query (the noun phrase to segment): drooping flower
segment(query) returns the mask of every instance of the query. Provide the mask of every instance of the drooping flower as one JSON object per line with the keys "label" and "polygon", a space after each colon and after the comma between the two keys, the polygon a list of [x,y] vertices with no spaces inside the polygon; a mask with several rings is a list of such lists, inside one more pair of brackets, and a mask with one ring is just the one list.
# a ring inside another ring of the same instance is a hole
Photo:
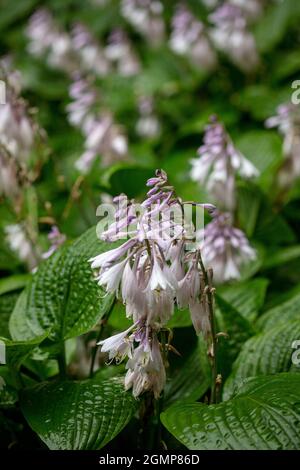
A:
{"label": "drooping flower", "polygon": [[51,66],[62,70],[70,74],[76,70],[77,66],[77,62],[75,57],[71,38],[69,34],[59,28],[49,10],[45,8],[39,8],[31,17],[26,32],[29,42],[28,49],[31,54],[40,57],[46,57],[47,63]]}
{"label": "drooping flower", "polygon": [[179,4],[172,21],[172,30],[169,43],[172,50],[177,54],[187,56],[192,64],[204,70],[211,70],[216,65],[217,61],[215,52],[205,31],[204,25],[201,21],[197,20],[184,4]]}
{"label": "drooping flower", "polygon": [[294,181],[300,177],[300,109],[299,105],[295,105],[293,103],[280,105],[277,109],[277,115],[268,119],[266,122],[266,127],[271,128],[277,127],[284,139],[283,146],[283,152],[285,159],[285,161],[279,172],[279,183],[281,187],[288,188]]}
{"label": "drooping flower", "polygon": [[72,28],[71,35],[72,47],[78,56],[79,58],[81,71],[94,72],[98,76],[102,77],[107,75],[110,69],[110,64],[106,57],[104,49],[101,46],[95,39],[91,33],[84,25],[80,23],[76,23]]}
{"label": "drooping flower", "polygon": [[214,26],[211,30],[211,38],[217,49],[227,54],[232,62],[245,72],[250,72],[256,69],[259,63],[259,58],[254,38],[247,28],[247,21],[242,9],[237,5],[227,1],[215,10],[209,17]]}
{"label": "drooping flower", "polygon": [[70,88],[70,95],[73,100],[67,107],[68,117],[71,124],[79,128],[82,132],[85,138],[85,150],[75,164],[78,170],[86,174],[90,169],[97,156],[101,156],[101,162],[102,166],[107,166],[115,162],[126,158],[127,154],[127,139],[121,127],[114,122],[113,117],[109,110],[102,109],[100,97],[88,81],[80,77],[76,77]]}
{"label": "drooping flower", "polygon": [[25,262],[30,270],[31,270],[37,266],[39,258],[38,259],[38,254],[23,225],[21,224],[12,224],[5,227],[6,240],[11,249],[17,256],[21,261]]}
{"label": "drooping flower", "polygon": [[[211,281],[206,285],[207,276],[203,274],[203,266],[200,262],[201,257],[199,249],[191,249],[189,243],[189,233],[185,219],[183,203],[176,197],[173,187],[168,184],[167,175],[163,170],[157,170],[155,176],[147,181],[147,185],[150,189],[144,202],[137,207],[123,195],[113,199],[117,206],[114,220],[101,235],[102,239],[110,242],[126,239],[121,245],[90,259],[92,268],[98,270],[97,282],[109,292],[114,292],[116,296],[122,300],[126,307],[126,316],[133,319],[134,324],[130,329],[101,342],[103,351],[109,352],[109,359],[123,360],[128,355],[125,388],[132,388],[133,395],[137,396],[146,391],[151,391],[157,399],[165,385],[166,375],[161,346],[159,340],[160,331],[167,323],[173,314],[175,301],[180,309],[189,306],[193,323],[198,335],[201,331],[208,340],[211,334],[210,321],[211,290],[212,286]],[[215,206],[207,205],[212,213]]]}
{"label": "drooping flower", "polygon": [[236,203],[236,197],[235,193],[236,187],[236,175],[246,178],[250,178],[258,175],[258,171],[250,161],[248,160],[235,148],[233,143],[222,124],[213,116],[211,119],[210,124],[206,127],[205,134],[203,139],[204,143],[198,150],[199,158],[192,160],[191,178],[195,181],[204,186],[221,208],[230,211],[234,210]]}
{"label": "drooping flower", "polygon": [[139,100],[138,106],[140,115],[138,120],[136,124],[136,130],[137,134],[141,137],[148,138],[154,138],[159,136],[161,128],[160,123],[157,117],[154,112],[154,108],[153,99],[150,97],[141,96]]}
{"label": "drooping flower", "polygon": [[163,11],[163,5],[161,1],[157,0],[121,0],[121,10],[122,14],[127,21],[131,23],[134,28],[140,33],[147,38],[148,41],[152,44],[160,44],[164,37],[165,31],[165,27],[162,15]]}
{"label": "drooping flower", "polygon": [[249,241],[244,233],[239,229],[232,226],[231,215],[227,213],[218,213],[216,210],[212,222],[205,226],[204,231],[201,235],[203,242],[201,248],[202,257],[205,264],[213,269],[215,282],[220,283],[241,278],[241,268],[248,263],[256,259],[256,251],[250,245]]}
{"label": "drooping flower", "polygon": [[119,28],[112,31],[108,39],[108,43],[105,49],[105,54],[107,58],[116,68],[117,73],[122,76],[132,76],[137,74],[140,70],[140,65],[139,60],[124,30]]}

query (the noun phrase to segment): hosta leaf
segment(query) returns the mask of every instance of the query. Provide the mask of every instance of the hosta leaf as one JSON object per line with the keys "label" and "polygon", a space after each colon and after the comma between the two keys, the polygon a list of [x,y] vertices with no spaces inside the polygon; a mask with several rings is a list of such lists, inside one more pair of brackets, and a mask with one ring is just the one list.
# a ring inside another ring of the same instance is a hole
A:
{"label": "hosta leaf", "polygon": [[3,336],[8,338],[10,336],[9,329],[8,324],[9,326],[9,319],[17,300],[19,296],[19,292],[11,292],[1,295],[0,296],[0,336]]}
{"label": "hosta leaf", "polygon": [[169,379],[166,386],[164,395],[165,401],[168,404],[179,399],[198,400],[206,392],[209,387],[211,380],[211,371],[207,353],[207,346],[201,335],[199,336],[196,347],[194,349],[187,357],[173,358],[171,362],[172,368]]}
{"label": "hosta leaf", "polygon": [[276,251],[274,250],[266,254],[266,256],[262,268],[266,269],[270,269],[284,264],[294,260],[300,258],[300,245],[293,245]]}
{"label": "hosta leaf", "polygon": [[26,284],[30,278],[30,274],[18,274],[0,280],[0,295],[14,291],[22,289]]}
{"label": "hosta leaf", "polygon": [[227,398],[231,395],[236,385],[240,382],[248,377],[260,375],[266,375],[289,371],[292,364],[292,355],[293,351],[292,346],[293,341],[300,338],[300,320],[294,320],[281,325],[276,326],[249,339],[244,345],[233,367],[232,373],[225,384],[223,397]]}
{"label": "hosta leaf", "polygon": [[216,304],[217,308],[216,312],[217,322],[217,332],[227,333],[228,337],[218,337],[218,352],[217,356],[218,366],[218,372],[222,374],[223,379],[227,377],[231,370],[232,364],[239,353],[246,340],[254,334],[254,330],[250,323],[231,305],[219,296],[216,296]]}
{"label": "hosta leaf", "polygon": [[8,367],[4,366],[3,365],[0,369],[0,407],[4,407],[5,408],[13,406],[17,401],[18,400],[18,396],[17,392],[13,386],[12,385],[10,378],[10,373]]}
{"label": "hosta leaf", "polygon": [[32,428],[47,445],[50,449],[71,450],[100,449],[117,435],[129,421],[137,409],[138,401],[134,399],[131,393],[124,390],[123,378],[114,378],[104,381],[98,380],[94,379],[78,382],[71,381],[51,383],[45,382],[24,391],[20,398],[21,408],[27,421]]}
{"label": "hosta leaf", "polygon": [[6,363],[12,370],[17,371],[21,365],[34,349],[42,343],[46,339],[49,334],[47,331],[43,335],[30,340],[22,341],[15,341],[1,337],[0,340],[5,344],[6,348]]}
{"label": "hosta leaf", "polygon": [[209,450],[213,449],[226,450],[261,450],[298,449],[300,445],[299,423],[300,419],[300,374],[283,374],[272,376],[252,378],[240,388],[237,395],[231,400],[217,405],[208,406],[200,403],[177,403],[162,413],[161,419],[165,427],[182,443],[190,450]]}
{"label": "hosta leaf", "polygon": [[299,320],[300,302],[300,293],[298,293],[287,301],[269,310],[260,317],[256,324],[259,329],[265,331],[269,331],[271,328],[287,324],[291,320]]}
{"label": "hosta leaf", "polygon": [[102,243],[97,239],[95,228],[91,228],[71,245],[67,246],[53,254],[46,262],[42,263],[18,301],[10,320],[10,331],[13,338],[19,340],[31,339],[42,334],[47,330],[51,329],[49,339],[59,342],[83,334],[91,329],[110,307],[113,300],[112,295],[105,295],[104,291],[95,282],[88,259],[93,256],[110,249],[111,245],[107,243]]}
{"label": "hosta leaf", "polygon": [[259,278],[237,284],[221,287],[217,290],[223,298],[235,308],[237,309],[239,313],[249,321],[253,321],[257,316],[264,302],[267,287],[269,282],[267,279]]}

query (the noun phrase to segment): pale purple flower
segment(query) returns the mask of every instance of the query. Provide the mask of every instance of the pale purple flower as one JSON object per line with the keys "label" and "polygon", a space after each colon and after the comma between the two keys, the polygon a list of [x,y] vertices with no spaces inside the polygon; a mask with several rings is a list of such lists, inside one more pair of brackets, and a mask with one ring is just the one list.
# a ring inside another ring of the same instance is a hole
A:
{"label": "pale purple flower", "polygon": [[108,43],[105,49],[105,54],[107,58],[115,67],[118,74],[125,77],[130,76],[136,75],[140,70],[140,65],[139,60],[124,30],[120,29],[114,29],[111,33],[108,39]]}
{"label": "pale purple flower", "polygon": [[104,50],[96,39],[92,35],[90,31],[81,23],[78,23],[73,26],[71,33],[72,42],[72,46],[74,50],[78,55],[80,61],[81,69],[87,72],[94,72],[98,76],[102,77],[107,75],[110,70],[110,66],[109,62],[106,57]]}
{"label": "pale purple flower", "polygon": [[280,105],[277,109],[277,115],[268,119],[266,122],[266,127],[271,128],[277,127],[284,139],[283,146],[283,150],[285,161],[279,172],[279,184],[283,187],[289,187],[296,179],[300,177],[300,107],[291,103]]}
{"label": "pale purple flower", "polygon": [[232,62],[245,72],[250,72],[257,68],[259,64],[259,58],[254,38],[252,34],[248,31],[246,18],[241,8],[233,3],[225,2],[212,13],[209,17],[214,26],[211,30],[210,34],[213,42],[216,48],[228,55],[228,56]]}
{"label": "pale purple flower", "polygon": [[257,255],[255,250],[251,246],[245,234],[240,229],[233,227],[231,220],[231,215],[227,213],[216,213],[212,221],[204,229],[204,233],[202,234],[203,244],[200,248],[205,265],[213,269],[214,278],[217,283],[220,283],[241,278],[241,268],[250,262],[255,260]]}
{"label": "pale purple flower", "polygon": [[189,58],[190,62],[201,69],[210,70],[215,67],[217,60],[215,52],[205,31],[205,27],[201,21],[197,20],[184,4],[180,4],[177,8],[172,21],[172,29],[169,43],[170,47],[176,54],[183,55]]}
{"label": "pale purple flower", "polygon": [[140,115],[137,121],[136,126],[136,130],[137,134],[141,137],[148,138],[155,138],[160,135],[161,127],[160,123],[157,117],[154,112],[154,106],[153,99],[150,97],[143,96],[139,98],[138,108]]}
{"label": "pale purple flower", "polygon": [[198,150],[199,158],[191,160],[192,167],[191,174],[192,179],[205,187],[215,200],[219,206],[226,210],[233,211],[236,204],[236,197],[235,193],[236,185],[236,175],[246,178],[258,176],[258,171],[253,164],[242,155],[234,146],[223,125],[217,121],[213,116],[210,123],[206,128],[202,146]]}
{"label": "pale purple flower", "polygon": [[33,243],[30,239],[24,225],[22,224],[12,224],[5,227],[6,240],[11,250],[15,253],[17,257],[27,265],[30,270],[36,267],[38,263],[38,258],[36,249],[34,247]]}
{"label": "pale purple flower", "polygon": [[84,151],[75,164],[76,168],[83,173],[87,173],[98,156],[100,156],[102,166],[107,166],[117,161],[125,159],[127,156],[128,145],[127,138],[120,126],[114,122],[113,117],[109,111],[102,108],[100,97],[96,91],[88,81],[80,77],[75,77],[70,89],[70,95],[73,101],[67,106],[68,118],[70,123],[81,130],[85,138]]}
{"label": "pale purple flower", "polygon": [[160,44],[163,40],[165,33],[165,27],[162,15],[163,11],[163,5],[161,1],[157,0],[121,0],[121,12],[124,18],[140,33],[152,44]]}
{"label": "pale purple flower", "polygon": [[42,254],[42,258],[45,259],[49,258],[66,240],[66,236],[59,231],[58,227],[54,225],[55,226],[52,226],[50,231],[48,235],[48,239],[51,245],[49,249],[45,252]]}
{"label": "pale purple flower", "polygon": [[[117,206],[114,222],[101,234],[101,239],[112,242],[127,237],[126,241],[121,245],[89,260],[93,269],[98,269],[97,279],[99,284],[122,300],[126,307],[126,316],[133,319],[134,325],[128,330],[104,341],[102,350],[110,353],[110,359],[129,357],[125,382],[126,389],[132,388],[135,397],[146,391],[151,391],[157,399],[165,385],[166,373],[158,337],[161,328],[165,326],[172,316],[176,301],[179,308],[189,307],[193,324],[198,335],[201,331],[207,339],[211,335],[207,290],[211,288],[211,283],[206,287],[200,261],[200,253],[198,249],[193,250],[189,249],[183,206],[180,200],[175,196],[173,187],[169,186],[166,173],[162,170],[157,170],[155,176],[147,181],[148,190],[147,197],[136,211],[134,201],[128,201],[124,194],[113,199]],[[202,205],[212,213],[216,212],[213,205]]]}
{"label": "pale purple flower", "polygon": [[72,44],[72,40],[69,34],[59,28],[50,11],[45,8],[38,9],[31,17],[26,32],[29,42],[28,49],[30,53],[38,57],[46,57],[48,64],[52,67],[58,68],[68,73],[71,73],[75,71],[77,67],[77,63]]}

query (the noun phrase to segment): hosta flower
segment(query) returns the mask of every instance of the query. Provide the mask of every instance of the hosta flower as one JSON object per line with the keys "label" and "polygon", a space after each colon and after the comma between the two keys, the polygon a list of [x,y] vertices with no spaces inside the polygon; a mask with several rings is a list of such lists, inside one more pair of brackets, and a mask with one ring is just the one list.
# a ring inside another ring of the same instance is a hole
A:
{"label": "hosta flower", "polygon": [[226,2],[224,4],[217,8],[217,10],[211,14],[209,18],[214,25],[211,31],[211,38],[217,48],[218,49],[228,55],[231,61],[246,72],[250,72],[257,67],[259,63],[259,59],[254,38],[252,34],[248,31],[246,18],[242,10],[238,5]]}
{"label": "hosta flower", "polygon": [[[169,186],[166,173],[162,170],[157,170],[155,176],[146,182],[150,188],[145,199],[136,211],[134,201],[128,201],[125,195],[121,195],[113,200],[117,205],[115,219],[101,235],[102,240],[111,242],[126,239],[121,245],[90,259],[92,268],[98,270],[97,282],[108,292],[113,292],[126,305],[126,316],[133,319],[134,324],[129,330],[102,341],[102,351],[109,352],[109,359],[121,360],[128,356],[125,388],[132,388],[134,397],[146,391],[151,391],[157,399],[165,385],[166,375],[159,337],[160,331],[167,323],[173,314],[175,301],[179,308],[189,307],[193,324],[197,333],[202,332],[208,340],[211,334],[211,323],[210,310],[212,303],[212,276],[204,275],[199,249],[191,249],[189,243],[189,224],[185,223],[183,203],[175,196],[173,187]],[[214,206],[204,204],[213,214],[215,210]]]}
{"label": "hosta flower", "polygon": [[288,187],[296,179],[300,177],[300,107],[291,103],[291,104],[282,105],[277,108],[277,115],[268,119],[265,124],[269,128],[277,127],[279,131],[284,137],[283,150],[285,161],[279,173],[279,182],[282,187]]}
{"label": "hosta flower", "polygon": [[42,254],[42,258],[45,259],[49,258],[65,241],[66,240],[66,236],[60,232],[57,226],[52,226],[50,231],[48,235],[48,240],[50,241],[51,245],[49,249],[45,252]]}
{"label": "hosta flower", "polygon": [[74,52],[70,35],[60,29],[57,25],[51,13],[45,8],[41,8],[34,13],[30,19],[26,32],[29,40],[28,49],[30,53],[39,57],[43,57],[46,56],[48,64],[52,67],[58,68],[70,73],[76,70],[76,59],[74,56]]}
{"label": "hosta flower", "polygon": [[127,21],[131,23],[136,30],[146,37],[149,42],[154,44],[161,43],[164,37],[165,27],[162,16],[163,10],[163,5],[161,1],[157,0],[121,0],[121,10],[122,14]]}
{"label": "hosta flower", "polygon": [[6,240],[12,251],[16,254],[19,259],[27,264],[30,270],[36,266],[38,262],[38,256],[34,246],[27,233],[24,226],[20,224],[15,224],[11,225],[7,225],[5,228]]}
{"label": "hosta flower", "polygon": [[205,264],[213,269],[214,277],[215,281],[220,283],[241,278],[241,267],[256,259],[256,252],[251,246],[245,234],[239,229],[232,226],[231,217],[229,213],[220,213],[216,212],[213,220],[204,228],[203,239],[203,245],[201,249],[202,256]]}
{"label": "hosta flower", "polygon": [[157,117],[154,112],[153,100],[149,97],[141,97],[138,104],[140,116],[136,124],[136,131],[139,136],[147,138],[154,138],[159,136],[161,128],[160,123]]}
{"label": "hosta flower", "polygon": [[134,51],[129,39],[124,31],[120,29],[115,29],[110,35],[108,39],[108,44],[105,49],[105,54],[108,60],[114,64],[119,75],[124,76],[130,76],[135,75],[139,72],[140,68],[140,64],[137,56]]}
{"label": "hosta flower", "polygon": [[111,114],[108,110],[99,109],[100,107],[99,97],[94,88],[84,79],[76,77],[70,88],[70,95],[73,100],[67,107],[68,117],[71,124],[81,129],[85,139],[85,151],[77,161],[75,165],[78,170],[83,173],[87,173],[98,156],[101,156],[101,165],[106,166],[127,157],[127,139],[120,126],[115,123]]}
{"label": "hosta flower", "polygon": [[261,15],[263,11],[264,5],[264,0],[246,0],[248,1],[240,0],[229,0],[231,4],[238,6],[243,12],[247,19],[247,20],[254,21],[258,19]]}
{"label": "hosta flower", "polygon": [[106,76],[110,69],[110,65],[105,55],[104,49],[100,45],[93,37],[89,30],[81,23],[78,23],[73,26],[71,33],[72,47],[79,57],[81,69],[89,72],[93,72],[99,76]]}
{"label": "hosta flower", "polygon": [[218,203],[220,207],[230,211],[234,210],[236,203],[235,197],[236,182],[236,175],[247,178],[253,177],[258,175],[258,171],[251,162],[244,157],[234,146],[223,125],[217,121],[215,117],[212,117],[210,124],[206,127],[203,144],[198,150],[199,158],[195,159],[191,161],[192,165],[191,175],[192,179],[202,184]]}
{"label": "hosta flower", "polygon": [[3,75],[6,85],[6,102],[0,105],[0,144],[14,157],[20,162],[26,162],[28,159],[34,143],[35,132],[34,125],[29,115],[27,105],[24,100],[20,97],[21,86],[20,85],[20,80],[16,80],[16,76],[14,72],[10,73],[9,71]]}
{"label": "hosta flower", "polygon": [[18,179],[18,167],[16,162],[3,146],[0,146],[0,196],[4,195],[9,198],[13,199],[18,197],[20,193],[20,189]]}
{"label": "hosta flower", "polygon": [[215,66],[217,61],[215,52],[206,34],[203,23],[195,18],[185,5],[180,5],[177,9],[172,21],[172,30],[169,43],[172,50],[179,55],[185,55],[190,59],[191,63],[198,67],[206,70],[210,70]]}

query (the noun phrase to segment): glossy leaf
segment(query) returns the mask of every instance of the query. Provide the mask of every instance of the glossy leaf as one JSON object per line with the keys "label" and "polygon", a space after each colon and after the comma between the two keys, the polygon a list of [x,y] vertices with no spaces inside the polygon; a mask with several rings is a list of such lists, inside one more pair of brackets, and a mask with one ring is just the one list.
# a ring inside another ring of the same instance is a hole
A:
{"label": "glossy leaf", "polygon": [[300,445],[299,425],[300,421],[300,374],[279,374],[274,376],[258,377],[251,379],[240,388],[237,394],[232,400],[216,405],[207,406],[201,403],[177,403],[161,414],[161,419],[165,427],[183,444],[190,450],[261,450],[298,449]]}
{"label": "glossy leaf", "polygon": [[28,340],[40,335],[50,329],[49,339],[57,342],[80,335],[88,331],[94,326],[110,307],[113,300],[112,295],[105,295],[104,291],[99,287],[95,281],[88,259],[111,248],[110,244],[101,242],[97,239],[95,228],[91,228],[71,245],[67,246],[53,254],[46,262],[42,263],[18,301],[10,320],[10,331],[13,338],[19,340]]}
{"label": "glossy leaf", "polygon": [[117,378],[103,381],[95,379],[78,382],[70,381],[49,383],[45,382],[24,391],[21,395],[21,408],[28,423],[50,449],[69,450],[74,450],[100,449],[116,436],[126,425],[135,413],[139,402],[134,399],[131,393],[124,390],[123,379]]}

